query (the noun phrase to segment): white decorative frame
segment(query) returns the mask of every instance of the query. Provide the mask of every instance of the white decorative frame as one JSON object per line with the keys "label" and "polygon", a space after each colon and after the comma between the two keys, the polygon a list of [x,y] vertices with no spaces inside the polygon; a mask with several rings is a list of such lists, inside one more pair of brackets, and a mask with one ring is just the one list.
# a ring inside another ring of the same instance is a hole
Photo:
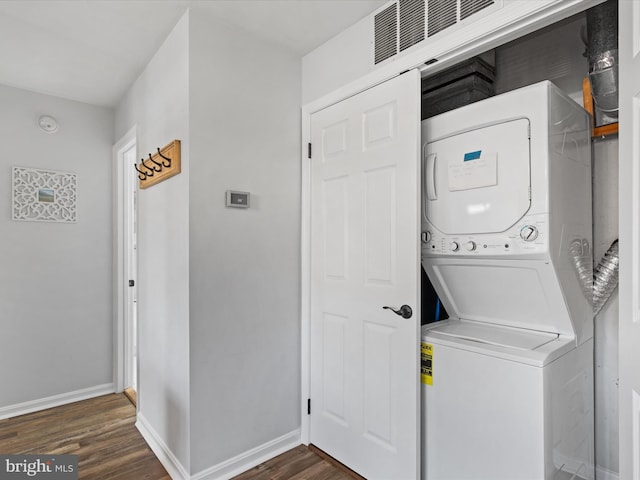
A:
{"label": "white decorative frame", "polygon": [[77,223],[77,175],[73,173],[51,171],[47,170],[18,167],[14,166],[12,176],[12,220],[19,221],[29,221]]}

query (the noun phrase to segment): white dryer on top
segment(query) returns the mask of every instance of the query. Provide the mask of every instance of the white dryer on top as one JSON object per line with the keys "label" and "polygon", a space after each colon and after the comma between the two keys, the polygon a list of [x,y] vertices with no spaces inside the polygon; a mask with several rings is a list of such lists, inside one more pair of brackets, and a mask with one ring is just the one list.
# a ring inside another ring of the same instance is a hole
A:
{"label": "white dryer on top", "polygon": [[423,264],[447,311],[455,317],[573,336],[579,344],[592,337],[590,290],[582,285],[576,273],[576,241],[580,244],[580,251],[591,265],[589,246],[591,242],[591,173],[590,120],[585,111],[550,82],[543,82],[488,99],[423,121],[423,235],[422,254]]}

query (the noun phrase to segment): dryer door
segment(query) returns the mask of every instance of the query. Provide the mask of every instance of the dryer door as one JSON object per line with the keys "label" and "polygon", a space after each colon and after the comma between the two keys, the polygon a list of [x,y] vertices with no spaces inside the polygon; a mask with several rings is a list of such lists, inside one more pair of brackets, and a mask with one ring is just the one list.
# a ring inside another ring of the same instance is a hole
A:
{"label": "dryer door", "polygon": [[424,215],[433,226],[445,234],[471,234],[504,232],[518,222],[530,208],[530,172],[529,119],[522,118],[469,131],[424,144],[423,151],[423,183]]}

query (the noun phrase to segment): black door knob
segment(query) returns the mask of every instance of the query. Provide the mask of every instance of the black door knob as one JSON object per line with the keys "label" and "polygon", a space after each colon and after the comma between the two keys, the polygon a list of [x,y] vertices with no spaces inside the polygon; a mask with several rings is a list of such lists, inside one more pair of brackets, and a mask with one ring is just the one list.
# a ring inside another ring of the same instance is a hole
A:
{"label": "black door knob", "polygon": [[407,305],[403,305],[399,308],[401,309],[396,310],[391,307],[387,306],[383,306],[383,309],[388,309],[392,311],[398,315],[403,317],[403,318],[407,319],[411,318],[413,313],[411,307]]}

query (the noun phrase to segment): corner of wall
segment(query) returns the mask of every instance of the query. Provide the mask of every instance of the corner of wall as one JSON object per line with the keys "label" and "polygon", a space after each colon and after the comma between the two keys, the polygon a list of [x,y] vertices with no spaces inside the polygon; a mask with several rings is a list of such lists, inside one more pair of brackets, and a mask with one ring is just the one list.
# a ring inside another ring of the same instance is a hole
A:
{"label": "corner of wall", "polygon": [[139,368],[140,384],[138,393],[140,418],[155,445],[158,456],[164,455],[181,467],[177,469],[180,475],[190,470],[190,443],[189,312],[189,146],[190,140],[189,119],[189,13],[188,10],[174,27],[142,73],[123,98],[116,111],[116,131],[121,135],[134,125],[138,127],[137,151],[139,157],[144,157],[176,139],[181,141],[181,173],[149,188],[138,191],[138,288]]}
{"label": "corner of wall", "polygon": [[[193,8],[190,26],[189,64],[191,165],[189,188],[189,214],[191,463],[192,472],[207,472],[207,479],[250,461],[246,454],[299,427],[299,329],[300,135],[300,58],[222,21],[209,10]],[[225,193],[228,189],[251,192],[250,209],[226,208]]]}

